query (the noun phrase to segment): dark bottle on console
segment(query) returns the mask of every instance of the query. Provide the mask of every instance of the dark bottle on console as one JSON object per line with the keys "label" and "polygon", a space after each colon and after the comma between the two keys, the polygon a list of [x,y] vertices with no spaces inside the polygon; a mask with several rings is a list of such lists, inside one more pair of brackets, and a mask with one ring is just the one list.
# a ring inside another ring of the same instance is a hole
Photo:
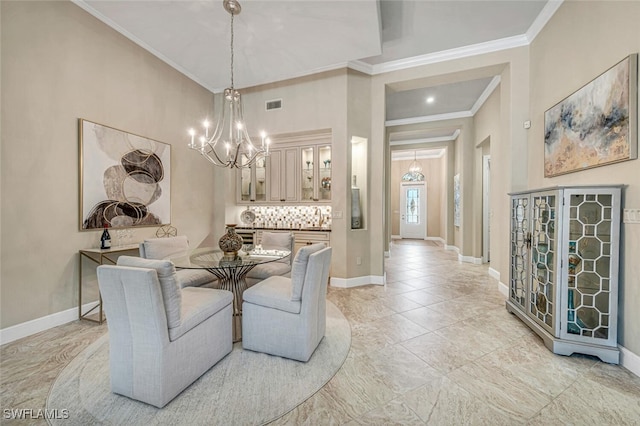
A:
{"label": "dark bottle on console", "polygon": [[107,249],[111,248],[111,238],[108,229],[108,225],[105,224],[103,232],[100,240],[101,244],[100,248],[103,249]]}

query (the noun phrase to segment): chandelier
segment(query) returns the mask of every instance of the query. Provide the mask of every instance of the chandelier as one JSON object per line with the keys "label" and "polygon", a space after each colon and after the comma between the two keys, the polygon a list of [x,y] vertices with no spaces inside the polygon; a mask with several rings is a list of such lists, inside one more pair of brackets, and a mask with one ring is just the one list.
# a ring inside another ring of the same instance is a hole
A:
{"label": "chandelier", "polygon": [[260,158],[269,155],[269,149],[270,141],[267,137],[265,132],[261,132],[261,142],[257,145],[251,141],[243,116],[243,110],[240,93],[234,87],[234,16],[240,14],[241,6],[237,0],[223,0],[224,9],[231,15],[231,26],[230,49],[231,55],[230,68],[231,84],[229,88],[225,89],[222,98],[222,106],[219,110],[217,121],[214,126],[207,120],[203,121],[204,134],[198,135],[194,129],[189,130],[191,140],[188,147],[197,151],[216,166],[231,168],[237,168],[250,166]]}
{"label": "chandelier", "polygon": [[417,162],[416,155],[416,151],[414,151],[414,159],[410,165],[407,173],[402,176],[402,181],[424,181],[424,176],[422,173],[422,168],[419,162]]}

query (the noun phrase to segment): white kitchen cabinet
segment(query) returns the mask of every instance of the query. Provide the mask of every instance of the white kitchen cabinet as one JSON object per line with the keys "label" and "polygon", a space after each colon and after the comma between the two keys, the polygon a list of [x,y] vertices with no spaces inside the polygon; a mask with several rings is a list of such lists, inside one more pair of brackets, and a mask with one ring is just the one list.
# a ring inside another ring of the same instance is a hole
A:
{"label": "white kitchen cabinet", "polygon": [[294,147],[279,149],[273,149],[269,157],[268,168],[269,183],[268,192],[268,200],[273,203],[288,202],[294,202],[298,201],[297,179],[298,161],[298,156],[299,148]]}

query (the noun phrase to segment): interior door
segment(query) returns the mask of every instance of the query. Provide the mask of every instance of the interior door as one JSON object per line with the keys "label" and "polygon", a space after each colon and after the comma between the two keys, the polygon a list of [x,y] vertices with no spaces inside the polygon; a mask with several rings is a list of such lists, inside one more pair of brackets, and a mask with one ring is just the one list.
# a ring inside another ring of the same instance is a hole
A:
{"label": "interior door", "polygon": [[426,238],[427,218],[426,187],[424,182],[401,182],[401,198],[400,207],[401,211],[400,218],[400,234],[401,238],[414,239],[422,239]]}

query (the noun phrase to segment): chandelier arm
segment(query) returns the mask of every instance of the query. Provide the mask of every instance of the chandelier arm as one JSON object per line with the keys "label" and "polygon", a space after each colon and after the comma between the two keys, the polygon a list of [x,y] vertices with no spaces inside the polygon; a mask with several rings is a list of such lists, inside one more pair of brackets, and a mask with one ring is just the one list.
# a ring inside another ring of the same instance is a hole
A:
{"label": "chandelier arm", "polygon": [[213,145],[207,144],[207,148],[202,150],[201,149],[201,154],[207,158],[212,164],[220,166],[227,167],[229,163],[228,160],[223,160],[220,158]]}

